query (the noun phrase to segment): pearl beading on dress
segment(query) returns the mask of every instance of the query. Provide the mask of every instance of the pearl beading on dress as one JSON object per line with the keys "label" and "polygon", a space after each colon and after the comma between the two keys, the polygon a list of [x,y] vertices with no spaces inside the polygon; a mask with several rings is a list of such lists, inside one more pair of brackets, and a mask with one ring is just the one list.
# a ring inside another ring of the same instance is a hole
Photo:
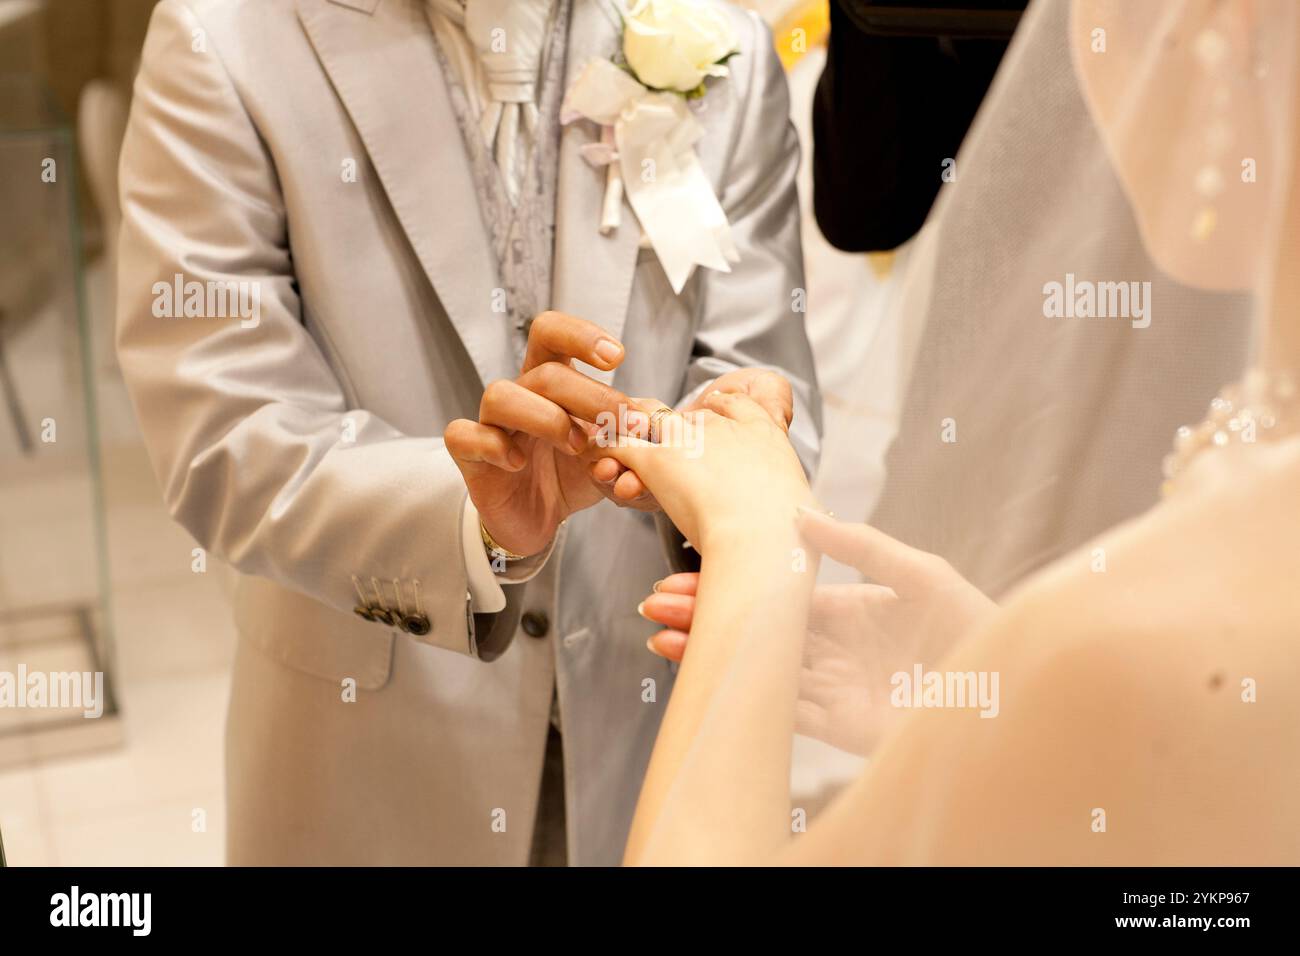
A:
{"label": "pearl beading on dress", "polygon": [[1173,451],[1164,458],[1162,468],[1165,480],[1161,490],[1167,496],[1178,476],[1184,472],[1190,461],[1208,449],[1223,448],[1235,443],[1250,444],[1260,441],[1275,441],[1300,430],[1300,415],[1297,408],[1300,393],[1294,376],[1284,373],[1270,373],[1254,368],[1241,381],[1225,388],[1211,401],[1207,417],[1197,425],[1180,427],[1176,433]]}

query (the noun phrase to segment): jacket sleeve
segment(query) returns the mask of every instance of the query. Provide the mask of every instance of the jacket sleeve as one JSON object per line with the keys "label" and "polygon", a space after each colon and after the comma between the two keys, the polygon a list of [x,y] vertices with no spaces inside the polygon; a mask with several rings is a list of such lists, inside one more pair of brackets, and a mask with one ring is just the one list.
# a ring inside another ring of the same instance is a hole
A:
{"label": "jacket sleeve", "polygon": [[[813,102],[813,195],[816,220],[826,240],[841,250],[853,252],[893,250],[919,231],[942,185],[945,160],[953,160],[1008,46],[1005,39],[866,35],[854,22],[848,8],[895,7],[898,3],[872,0],[831,0],[827,56]],[[992,11],[1024,9],[1024,0],[930,0],[917,6],[931,8],[958,7]]]}
{"label": "jacket sleeve", "polygon": [[117,303],[117,344],[121,366],[168,509],[202,546],[247,574],[263,576],[343,612],[382,607],[406,613],[379,617],[375,627],[399,627],[423,641],[462,653],[475,652],[459,523],[467,489],[439,437],[405,435],[366,409],[350,407],[339,380],[303,323],[276,169],[228,74],[193,13],[175,0],[164,0],[155,8],[144,50],[121,160],[120,188],[123,217]]}

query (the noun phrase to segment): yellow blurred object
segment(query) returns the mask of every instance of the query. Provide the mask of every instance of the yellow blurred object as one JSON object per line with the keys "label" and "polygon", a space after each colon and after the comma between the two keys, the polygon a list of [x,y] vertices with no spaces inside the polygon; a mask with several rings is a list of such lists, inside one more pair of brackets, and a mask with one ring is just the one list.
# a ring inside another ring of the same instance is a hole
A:
{"label": "yellow blurred object", "polygon": [[892,250],[879,252],[867,253],[868,261],[876,278],[881,281],[887,280],[891,273],[896,253]]}
{"label": "yellow blurred object", "polygon": [[801,0],[774,22],[772,29],[775,46],[784,68],[789,71],[809,50],[825,43],[829,32],[829,0]]}

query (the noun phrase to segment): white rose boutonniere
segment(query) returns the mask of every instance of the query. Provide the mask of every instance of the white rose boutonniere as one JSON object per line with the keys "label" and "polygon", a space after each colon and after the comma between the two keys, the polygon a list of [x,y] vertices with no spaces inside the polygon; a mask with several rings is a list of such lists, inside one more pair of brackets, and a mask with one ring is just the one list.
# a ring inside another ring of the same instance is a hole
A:
{"label": "white rose boutonniere", "polygon": [[601,140],[583,146],[583,155],[590,164],[609,166],[600,229],[606,235],[619,228],[624,191],[675,292],[679,294],[697,265],[725,272],[739,259],[726,217],[693,150],[705,131],[686,103],[706,95],[706,79],[728,77],[727,61],[740,51],[729,17],[718,0],[639,0],[624,16],[620,63],[600,58],[587,63],[567,91],[562,110],[563,124],[585,117],[601,126]]}
{"label": "white rose boutonniere", "polygon": [[677,92],[689,95],[701,95],[705,77],[725,77],[728,72],[725,62],[738,52],[737,41],[727,15],[713,4],[699,0],[639,0],[624,18],[623,54],[631,71],[643,84],[652,89]]}

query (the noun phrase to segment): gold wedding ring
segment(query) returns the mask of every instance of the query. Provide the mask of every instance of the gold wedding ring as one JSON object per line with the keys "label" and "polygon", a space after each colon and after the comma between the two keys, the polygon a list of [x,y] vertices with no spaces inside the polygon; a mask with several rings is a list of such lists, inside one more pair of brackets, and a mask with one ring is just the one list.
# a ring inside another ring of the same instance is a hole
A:
{"label": "gold wedding ring", "polygon": [[663,406],[661,406],[652,413],[650,417],[650,442],[658,444],[661,440],[661,435],[660,431],[663,421],[674,414],[673,409]]}

